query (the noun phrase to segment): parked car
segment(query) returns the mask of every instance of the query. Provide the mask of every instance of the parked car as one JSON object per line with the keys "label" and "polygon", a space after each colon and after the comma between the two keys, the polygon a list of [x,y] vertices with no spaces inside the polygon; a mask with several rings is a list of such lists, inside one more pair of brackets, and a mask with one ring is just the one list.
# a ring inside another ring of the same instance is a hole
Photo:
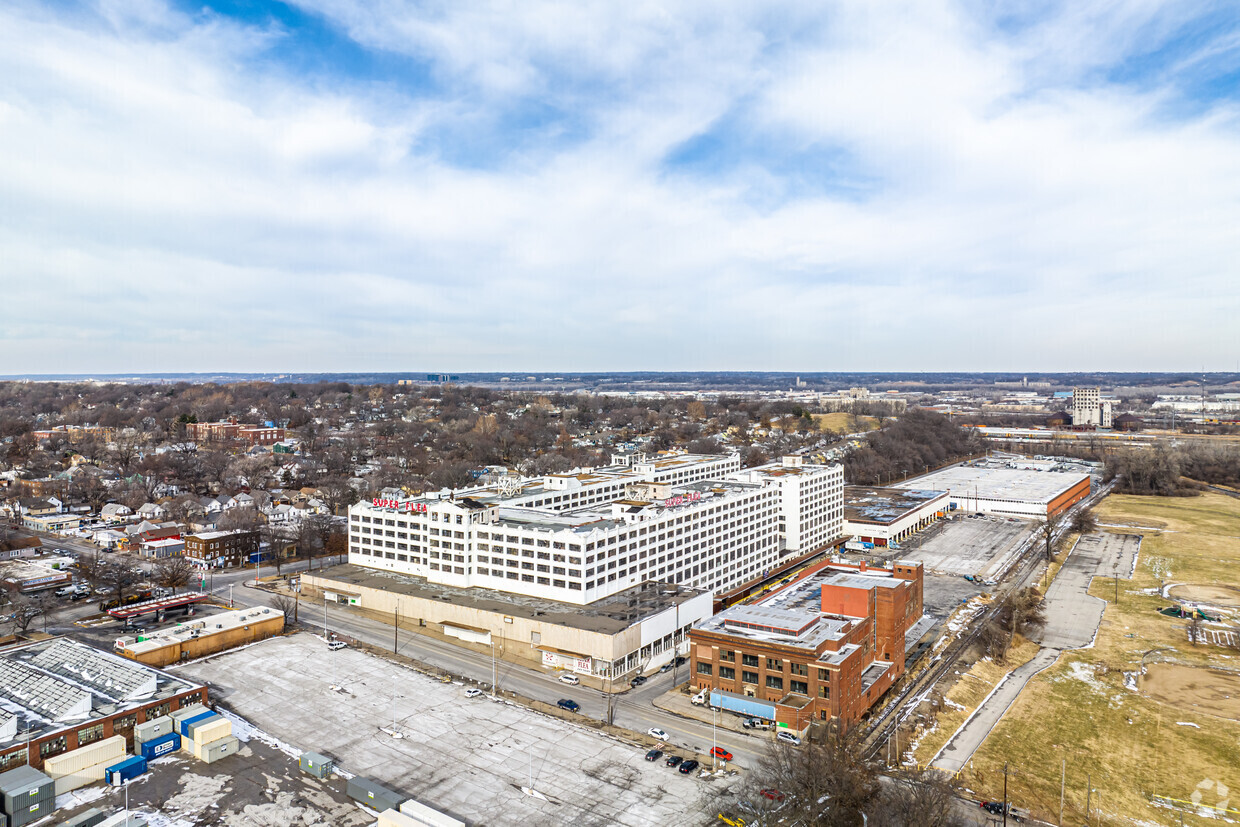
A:
{"label": "parked car", "polygon": [[801,743],[800,737],[790,732],[783,730],[776,732],[776,738],[781,741],[788,743],[795,746],[799,746]]}
{"label": "parked car", "polygon": [[574,713],[578,712],[581,706],[576,702],[570,699],[560,699],[557,703],[558,707]]}
{"label": "parked car", "polygon": [[721,747],[716,746],[712,749],[710,754],[715,758],[726,762],[733,760],[733,754]]}
{"label": "parked car", "polygon": [[[979,806],[989,813],[996,815],[1002,815],[1004,811],[1004,806],[1002,802],[992,801],[980,801]],[[1019,822],[1023,821],[1023,816],[1015,808],[1009,805],[1007,809],[1007,816],[1014,821]]]}
{"label": "parked car", "polygon": [[569,673],[564,673],[559,676],[560,682],[575,686],[580,684],[580,680],[576,675]]}
{"label": "parked car", "polygon": [[664,741],[668,740],[669,736],[667,732],[659,728],[650,728],[648,731],[648,735],[658,740]]}
{"label": "parked car", "polygon": [[688,660],[685,656],[677,656],[674,662],[676,666],[681,666],[686,664]]}
{"label": "parked car", "polygon": [[55,596],[60,597],[66,597],[70,596],[75,592],[75,588],[72,584],[58,589],[55,592]]}
{"label": "parked car", "polygon": [[676,767],[680,765],[684,759],[682,756],[672,754],[668,754],[665,763],[668,767]]}
{"label": "parked car", "polygon": [[694,772],[699,766],[699,761],[692,759],[681,762],[679,765],[678,771],[683,774],[688,774]]}
{"label": "parked car", "polygon": [[749,729],[757,729],[768,730],[772,728],[772,724],[770,722],[757,718],[747,718],[742,723],[742,727]]}
{"label": "parked car", "polygon": [[484,694],[482,690],[477,688],[470,688],[465,690],[465,697],[470,698],[474,698],[480,696]]}
{"label": "parked car", "polygon": [[653,762],[656,761],[663,756],[663,751],[656,749],[652,749],[647,752],[645,756],[645,760]]}
{"label": "parked car", "polygon": [[347,643],[343,641],[338,640],[334,640],[327,643],[327,648],[333,651],[342,649],[347,647]]}
{"label": "parked car", "polygon": [[630,680],[630,686],[635,688],[647,682],[647,678],[641,675],[638,675]]}
{"label": "parked car", "polygon": [[659,672],[664,673],[671,671],[673,668],[673,662],[669,662],[660,667]]}
{"label": "parked car", "polygon": [[760,793],[763,797],[780,804],[785,798],[785,794],[774,788],[760,789]]}

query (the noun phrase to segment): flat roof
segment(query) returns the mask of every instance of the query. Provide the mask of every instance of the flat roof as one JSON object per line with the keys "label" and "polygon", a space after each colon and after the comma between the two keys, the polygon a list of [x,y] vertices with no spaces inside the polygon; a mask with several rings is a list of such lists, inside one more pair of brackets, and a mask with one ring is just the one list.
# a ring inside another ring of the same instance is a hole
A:
{"label": "flat roof", "polygon": [[957,466],[932,473],[907,483],[898,483],[895,487],[904,489],[925,488],[947,491],[956,497],[975,496],[981,498],[1046,504],[1082,481],[1089,480],[1091,475],[1081,473],[970,466]]}
{"label": "flat roof", "polygon": [[932,490],[917,488],[907,488],[855,486],[845,486],[843,490],[843,514],[845,520],[856,522],[868,522],[882,524],[891,524],[914,512],[932,502],[947,495],[946,490]]}
{"label": "flat roof", "polygon": [[0,750],[28,737],[33,739],[65,728],[76,727],[158,700],[201,687],[197,684],[67,638],[52,639],[0,649],[0,714],[17,718],[17,735],[8,742],[0,741]]}
{"label": "flat roof", "polygon": [[590,604],[580,605],[475,587],[463,588],[431,583],[422,577],[367,568],[351,564],[341,564],[311,575],[341,585],[346,588],[372,588],[429,600],[441,600],[450,604],[604,634],[618,634],[636,623],[708,592],[649,580]]}
{"label": "flat roof", "polygon": [[123,646],[124,651],[140,654],[195,638],[207,637],[260,621],[279,618],[278,610],[262,606],[220,613],[198,620],[180,623],[170,627],[117,640],[119,645],[122,641],[126,641]]}

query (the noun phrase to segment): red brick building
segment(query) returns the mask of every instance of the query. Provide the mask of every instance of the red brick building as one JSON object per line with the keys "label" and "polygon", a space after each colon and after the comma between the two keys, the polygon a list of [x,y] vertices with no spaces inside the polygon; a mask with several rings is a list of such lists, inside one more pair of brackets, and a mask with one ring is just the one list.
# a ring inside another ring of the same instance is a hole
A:
{"label": "red brick building", "polygon": [[252,446],[257,445],[269,446],[284,439],[286,431],[282,428],[238,423],[234,416],[227,420],[203,423],[189,423],[186,427],[186,434],[188,439],[198,442],[222,441],[234,439],[243,441]]}
{"label": "red brick building", "polygon": [[251,557],[257,553],[259,548],[259,536],[255,531],[236,530],[234,531],[217,531],[188,535],[184,539],[185,544],[184,555],[198,568],[227,568],[239,566],[251,562]]}
{"label": "red brick building", "polygon": [[804,576],[754,604],[729,607],[689,633],[692,683],[696,688],[712,690],[712,702],[725,708],[762,716],[799,730],[811,720],[836,718],[854,724],[905,671],[906,636],[923,614],[923,570],[920,563],[896,562],[889,568],[828,562],[809,570]]}

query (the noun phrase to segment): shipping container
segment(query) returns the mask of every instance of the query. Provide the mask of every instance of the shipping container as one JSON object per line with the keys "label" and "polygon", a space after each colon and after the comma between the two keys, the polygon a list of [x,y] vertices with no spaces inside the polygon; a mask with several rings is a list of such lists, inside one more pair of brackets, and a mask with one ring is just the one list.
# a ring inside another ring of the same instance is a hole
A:
{"label": "shipping container", "polygon": [[27,765],[15,769],[0,775],[0,808],[6,813],[13,813],[24,807],[54,798],[54,781],[49,776]]}
{"label": "shipping container", "polygon": [[55,794],[59,796],[76,789],[103,781],[105,770],[117,762],[117,756],[67,775],[55,777]]}
{"label": "shipping container", "polygon": [[750,717],[755,717],[770,720],[775,720],[776,716],[775,704],[755,698],[718,690],[712,690],[710,694],[710,702],[711,706],[738,713]]}
{"label": "shipping container", "polygon": [[118,786],[141,775],[146,772],[148,767],[147,759],[141,756],[134,756],[105,768],[104,779],[105,783],[114,786]]}
{"label": "shipping container", "polygon": [[466,822],[452,817],[413,799],[408,799],[401,804],[399,809],[401,813],[415,818],[419,824],[435,827],[466,827]]}
{"label": "shipping container", "polygon": [[211,718],[220,717],[217,713],[208,710],[200,714],[179,720],[176,726],[176,731],[184,737],[190,737],[189,728],[191,724],[197,723]]}
{"label": "shipping container", "polygon": [[174,732],[174,723],[171,716],[161,716],[152,720],[137,725],[134,729],[134,735],[135,741],[150,741]]}
{"label": "shipping container", "polygon": [[208,722],[203,722],[190,726],[190,735],[196,744],[201,745],[217,741],[232,734],[232,727],[230,721],[221,716]]}
{"label": "shipping container", "polygon": [[91,808],[64,822],[63,827],[95,827],[109,817],[108,813],[102,810],[95,808]]}
{"label": "shipping container", "polygon": [[141,743],[140,750],[141,755],[149,761],[162,756],[167,755],[181,748],[181,736],[173,731],[163,736]]}
{"label": "shipping container", "polygon": [[239,740],[231,735],[204,745],[195,745],[195,756],[206,763],[210,764],[228,756],[235,754],[239,749]]}
{"label": "shipping container", "polygon": [[55,812],[56,808],[53,800],[33,803],[7,814],[10,827],[24,827],[32,823],[46,818]]}
{"label": "shipping container", "polygon": [[84,769],[102,762],[113,763],[127,754],[125,737],[117,735],[65,753],[44,760],[43,771],[53,778],[79,772]]}
{"label": "shipping container", "polygon": [[403,814],[398,810],[390,809],[383,812],[379,815],[376,827],[425,827],[423,822],[407,815]]}
{"label": "shipping container", "polygon": [[299,767],[301,771],[321,779],[330,777],[335,764],[330,758],[313,752],[304,752],[299,759]]}
{"label": "shipping container", "polygon": [[171,713],[171,717],[174,723],[174,727],[184,720],[198,716],[205,712],[211,712],[204,704],[196,703]]}
{"label": "shipping container", "polygon": [[400,805],[407,797],[384,787],[369,779],[360,776],[356,776],[348,780],[347,793],[349,797],[379,812],[391,809],[398,809]]}

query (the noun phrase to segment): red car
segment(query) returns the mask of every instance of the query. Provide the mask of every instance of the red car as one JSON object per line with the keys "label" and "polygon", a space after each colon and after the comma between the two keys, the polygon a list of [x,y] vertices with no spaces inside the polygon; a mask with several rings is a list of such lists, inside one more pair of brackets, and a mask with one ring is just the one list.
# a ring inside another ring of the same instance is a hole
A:
{"label": "red car", "polygon": [[726,762],[733,760],[733,754],[721,747],[714,747],[711,751],[711,756]]}
{"label": "red car", "polygon": [[785,799],[785,795],[776,789],[763,789],[759,791],[761,795],[766,798],[777,803],[781,803]]}

